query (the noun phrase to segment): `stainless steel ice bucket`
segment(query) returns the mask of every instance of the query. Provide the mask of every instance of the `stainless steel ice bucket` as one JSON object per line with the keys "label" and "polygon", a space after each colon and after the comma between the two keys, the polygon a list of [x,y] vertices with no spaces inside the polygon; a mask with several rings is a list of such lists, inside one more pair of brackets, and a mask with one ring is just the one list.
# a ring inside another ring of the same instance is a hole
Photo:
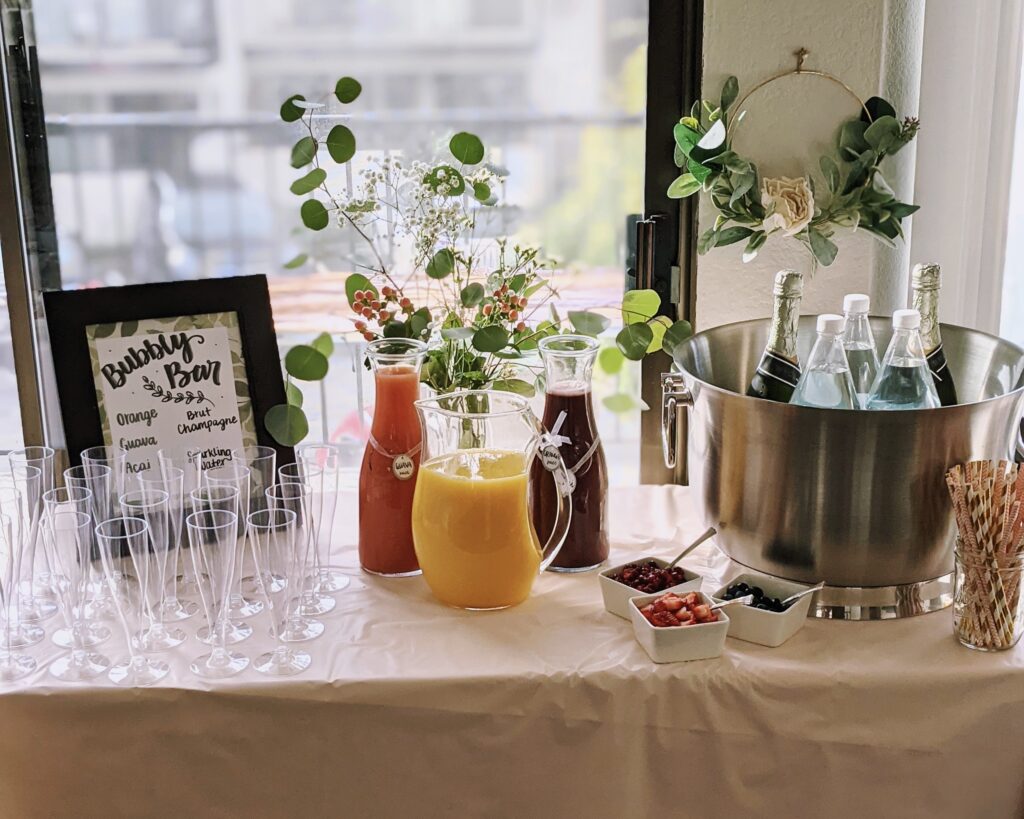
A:
{"label": "stainless steel ice bucket", "polygon": [[[753,569],[793,580],[827,583],[815,607],[817,616],[852,619],[900,617],[940,608],[950,603],[954,523],[943,475],[948,465],[973,459],[1013,457],[1024,400],[1024,349],[988,334],[943,324],[944,347],[962,404],[933,410],[878,412],[812,409],[751,398],[743,395],[766,341],[768,322],[760,319],[718,327],[694,336],[675,350],[676,371],[663,377],[666,406],[663,411],[667,461],[674,457],[677,411],[688,408],[688,476],[704,524],[718,527],[718,543],[734,561]],[[800,322],[801,360],[806,360],[815,334],[813,316]],[[883,351],[891,334],[889,319],[871,318],[877,343]]]}

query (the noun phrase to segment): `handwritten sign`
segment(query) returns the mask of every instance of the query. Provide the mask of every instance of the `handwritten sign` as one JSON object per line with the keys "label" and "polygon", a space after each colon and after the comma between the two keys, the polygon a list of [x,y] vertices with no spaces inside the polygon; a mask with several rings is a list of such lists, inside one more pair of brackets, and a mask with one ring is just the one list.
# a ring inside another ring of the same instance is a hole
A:
{"label": "handwritten sign", "polygon": [[256,438],[236,313],[221,313],[94,325],[86,327],[105,443],[126,451],[129,471],[142,472],[157,467],[159,449],[190,459],[201,453],[205,467],[213,467],[230,460],[232,451],[255,443]]}

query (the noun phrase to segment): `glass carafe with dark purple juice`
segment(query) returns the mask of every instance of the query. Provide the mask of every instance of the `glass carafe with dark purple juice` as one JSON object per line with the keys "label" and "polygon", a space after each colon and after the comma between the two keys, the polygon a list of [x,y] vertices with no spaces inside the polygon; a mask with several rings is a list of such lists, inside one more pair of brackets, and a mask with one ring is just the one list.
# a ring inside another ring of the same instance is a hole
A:
{"label": "glass carafe with dark purple juice", "polygon": [[[548,570],[566,572],[583,571],[597,567],[607,559],[609,551],[607,528],[607,466],[596,423],[591,394],[592,373],[599,346],[595,339],[578,335],[561,335],[543,339],[539,346],[546,373],[546,397],[543,420],[546,429],[569,440],[561,443],[559,450],[568,469],[573,504],[569,529],[565,542]],[[553,529],[558,513],[557,493],[552,474],[537,459],[531,471],[533,522],[538,537],[543,542]]]}

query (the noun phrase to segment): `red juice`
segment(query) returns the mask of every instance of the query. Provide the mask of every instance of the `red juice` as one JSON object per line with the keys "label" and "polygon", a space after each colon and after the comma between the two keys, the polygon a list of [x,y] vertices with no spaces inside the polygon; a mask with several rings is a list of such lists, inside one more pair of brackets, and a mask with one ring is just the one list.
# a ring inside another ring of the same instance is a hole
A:
{"label": "red juice", "polygon": [[365,449],[359,484],[359,554],[361,567],[372,574],[403,575],[419,572],[419,566],[413,546],[411,517],[413,498],[420,459],[421,428],[414,404],[419,396],[419,374],[415,366],[384,366],[375,371],[376,396],[370,441]]}
{"label": "red juice", "polygon": [[[596,567],[608,558],[609,544],[607,529],[607,500],[608,478],[606,459],[599,440],[590,389],[578,389],[562,391],[550,390],[546,397],[542,424],[551,431],[563,411],[566,417],[557,433],[569,438],[571,443],[563,443],[559,450],[568,469],[574,472],[576,485],[571,494],[573,505],[569,530],[565,541],[550,568],[554,570],[580,571]],[[557,512],[556,488],[552,476],[537,457],[534,462],[531,473],[531,488],[533,499],[533,523],[540,542],[544,544],[554,528]]]}

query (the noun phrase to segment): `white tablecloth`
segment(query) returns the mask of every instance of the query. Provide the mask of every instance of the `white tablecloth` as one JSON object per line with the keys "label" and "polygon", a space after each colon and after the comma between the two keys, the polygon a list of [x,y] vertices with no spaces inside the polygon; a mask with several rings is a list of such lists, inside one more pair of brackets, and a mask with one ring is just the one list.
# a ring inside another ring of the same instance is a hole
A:
{"label": "white tablecloth", "polygon": [[[435,603],[421,579],[387,580],[361,576],[355,566],[353,516],[345,513],[335,560],[352,567],[353,585],[339,595],[324,637],[307,645],[314,654],[314,666],[298,678],[278,682],[252,671],[211,686],[189,674],[186,663],[203,649],[192,640],[169,657],[173,672],[158,688],[138,689],[60,684],[47,676],[44,665],[59,652],[49,645],[31,649],[43,667],[29,682],[0,690],[0,816],[12,819],[43,817],[584,817],[719,816],[735,809],[754,816],[1010,817],[1024,815],[1024,647],[992,656],[964,650],[953,640],[949,610],[903,621],[856,623],[812,621],[785,645],[774,650],[730,639],[720,659],[656,667],[633,639],[630,624],[603,611],[596,575],[543,575],[527,603],[505,612],[466,613]],[[612,523],[615,563],[649,552],[668,557],[699,531],[682,487],[647,487],[613,492]],[[728,562],[709,543],[685,564],[720,580]],[[253,656],[271,645],[258,618],[258,636],[237,647]],[[117,656],[122,648],[113,641],[102,649]]]}

